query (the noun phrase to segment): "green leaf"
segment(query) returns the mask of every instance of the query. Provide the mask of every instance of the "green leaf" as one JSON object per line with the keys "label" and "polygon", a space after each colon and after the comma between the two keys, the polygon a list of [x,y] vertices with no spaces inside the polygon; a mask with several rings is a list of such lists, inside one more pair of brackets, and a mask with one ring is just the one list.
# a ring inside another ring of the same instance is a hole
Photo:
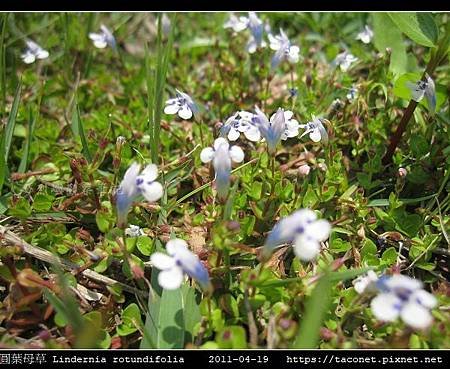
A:
{"label": "green leaf", "polygon": [[389,16],[401,31],[411,39],[417,43],[424,46],[433,47],[437,44],[439,30],[432,15],[428,13],[408,13],[388,13]]}
{"label": "green leaf", "polygon": [[218,348],[223,349],[242,349],[247,347],[246,333],[244,328],[240,326],[229,326],[224,328],[224,329],[217,333],[216,340],[217,345],[218,343]]}
{"label": "green leaf", "polygon": [[385,53],[388,47],[391,51],[390,70],[395,74],[401,74],[406,72],[407,66],[407,57],[405,44],[401,32],[386,13],[373,13],[372,18],[373,16],[374,46],[382,53]]}
{"label": "green leaf", "polygon": [[154,242],[147,236],[139,236],[136,241],[136,245],[138,249],[143,255],[148,256],[154,251]]}
{"label": "green leaf", "polygon": [[89,150],[87,140],[85,136],[83,125],[80,114],[78,103],[76,103],[74,109],[73,108],[71,127],[72,127],[72,131],[75,137],[80,137],[82,145],[82,151],[84,155],[88,162],[92,162],[92,157]]}
{"label": "green leaf", "polygon": [[[183,299],[182,289],[170,290],[164,290],[159,286],[158,279],[158,272],[154,269],[151,276],[151,287],[148,303],[148,312],[146,318],[143,337],[140,348],[155,348],[159,349],[180,348],[184,348],[185,327],[185,306]],[[155,242],[160,244],[160,240]],[[190,314],[187,310],[186,314]]]}
{"label": "green leaf", "polygon": [[122,322],[121,324],[117,326],[117,334],[120,336],[126,336],[135,332],[143,326],[141,315],[139,308],[135,303],[132,303],[126,307],[121,314]]}
{"label": "green leaf", "polygon": [[330,274],[326,273],[319,281],[308,300],[306,301],[305,312],[302,319],[298,334],[294,343],[293,347],[299,349],[307,349],[316,348],[319,337],[319,332],[326,314],[329,309],[331,301],[332,284],[331,281]]}

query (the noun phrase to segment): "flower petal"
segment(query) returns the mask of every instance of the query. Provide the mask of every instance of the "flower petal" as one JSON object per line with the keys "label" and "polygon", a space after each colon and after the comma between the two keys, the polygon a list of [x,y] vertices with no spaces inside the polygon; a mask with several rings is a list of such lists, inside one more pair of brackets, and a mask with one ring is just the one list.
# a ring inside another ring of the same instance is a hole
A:
{"label": "flower petal", "polygon": [[225,145],[226,150],[227,149],[229,148],[229,144],[227,140],[221,136],[214,141],[214,145],[213,145],[215,150],[217,151],[222,145]]}
{"label": "flower petal", "polygon": [[415,291],[410,298],[410,301],[414,301],[427,308],[434,308],[437,304],[437,299],[430,293],[422,289]]}
{"label": "flower petal", "polygon": [[154,181],[152,182],[148,182],[146,181],[141,184],[139,188],[140,188],[142,194],[148,202],[155,202],[161,198],[163,194],[164,190],[162,185],[158,182]]}
{"label": "flower petal", "polygon": [[306,235],[301,235],[296,237],[294,241],[294,251],[297,257],[302,260],[307,261],[313,260],[317,256],[320,251],[320,243],[315,240],[311,238]]}
{"label": "flower petal", "polygon": [[236,141],[240,136],[240,132],[232,127],[231,127],[229,131],[227,136],[228,140],[232,141]]}
{"label": "flower petal", "polygon": [[250,141],[255,142],[257,142],[261,140],[261,135],[260,131],[257,127],[251,126],[248,130],[244,132],[245,137]]}
{"label": "flower petal", "polygon": [[431,325],[433,319],[431,314],[429,310],[425,307],[419,304],[410,302],[405,305],[404,306],[401,311],[401,317],[404,322],[408,325],[414,328],[419,329],[424,329]]}
{"label": "flower petal", "polygon": [[229,151],[229,154],[232,160],[235,162],[239,163],[243,161],[244,159],[244,153],[242,149],[238,146],[232,146]]}
{"label": "flower petal", "polygon": [[166,248],[167,252],[171,255],[175,255],[179,253],[181,253],[186,250],[188,250],[188,246],[186,242],[182,239],[176,238],[174,238],[169,240],[166,244]]}
{"label": "flower petal", "polygon": [[191,110],[187,104],[186,104],[182,106],[180,110],[179,108],[178,114],[181,118],[186,120],[191,118],[193,115],[192,111]]}
{"label": "flower petal", "polygon": [[183,281],[183,273],[181,268],[179,267],[173,267],[173,268],[161,271],[158,276],[158,282],[160,286],[164,289],[171,290],[176,289],[180,287]]}
{"label": "flower petal", "polygon": [[145,168],[141,173],[140,177],[142,176],[145,180],[146,181],[154,181],[158,176],[158,170],[157,165],[153,164],[150,164],[145,167]]}
{"label": "flower petal", "polygon": [[309,134],[310,139],[314,142],[320,142],[321,138],[321,136],[320,132],[318,128],[314,128]]}
{"label": "flower petal", "polygon": [[331,230],[331,226],[329,222],[327,220],[323,219],[319,219],[310,224],[306,226],[305,227],[305,233],[310,237],[318,241],[325,241],[329,236]]}
{"label": "flower petal", "polygon": [[200,154],[200,158],[203,163],[207,163],[213,160],[215,153],[214,149],[211,147],[207,147],[202,150]]}
{"label": "flower petal", "polygon": [[371,301],[371,309],[374,315],[378,320],[385,321],[393,321],[397,319],[400,313],[401,301],[395,294],[387,293],[382,293],[377,296]]}
{"label": "flower petal", "polygon": [[172,257],[167,255],[160,252],[156,252],[152,254],[151,253],[150,260],[151,264],[155,267],[161,270],[172,269],[175,265],[175,259]]}
{"label": "flower petal", "polygon": [[[164,111],[165,114],[176,114],[180,109],[180,107],[176,101],[172,103],[170,103],[166,102],[167,105],[165,106]],[[174,100],[176,99],[172,99],[170,100]],[[170,101],[169,99],[168,101]]]}

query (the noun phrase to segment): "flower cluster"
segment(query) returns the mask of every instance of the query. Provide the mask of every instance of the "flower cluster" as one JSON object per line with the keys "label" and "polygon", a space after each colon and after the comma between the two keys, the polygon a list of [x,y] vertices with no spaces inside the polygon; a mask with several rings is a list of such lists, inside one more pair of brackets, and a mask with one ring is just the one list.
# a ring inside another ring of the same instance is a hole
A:
{"label": "flower cluster", "polygon": [[350,67],[351,65],[359,59],[347,51],[345,51],[337,55],[333,62],[333,64],[335,67],[339,66],[341,70],[341,71],[346,72]]}

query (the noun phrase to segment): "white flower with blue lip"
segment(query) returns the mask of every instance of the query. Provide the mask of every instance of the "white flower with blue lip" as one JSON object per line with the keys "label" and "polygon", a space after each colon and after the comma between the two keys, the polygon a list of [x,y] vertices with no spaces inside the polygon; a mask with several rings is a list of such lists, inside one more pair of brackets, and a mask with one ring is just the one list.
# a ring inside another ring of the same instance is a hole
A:
{"label": "white flower with blue lip", "polygon": [[266,46],[266,42],[263,39],[263,35],[265,26],[261,19],[257,16],[255,12],[249,12],[248,23],[248,27],[251,33],[249,41],[247,45],[247,51],[252,54],[259,48],[263,48]]}
{"label": "white flower with blue lip", "polygon": [[333,65],[337,67],[338,66],[340,67],[341,71],[346,72],[350,67],[351,65],[359,59],[347,51],[345,51],[337,55],[333,62]]}
{"label": "white flower with blue lip", "polygon": [[300,49],[297,45],[292,45],[289,39],[282,29],[280,29],[280,34],[275,36],[269,33],[268,37],[270,42],[270,48],[276,52],[272,58],[271,65],[272,68],[276,68],[283,60],[287,60],[288,62],[293,64],[298,62],[300,58],[299,53]]}
{"label": "white flower with blue lip", "polygon": [[365,25],[364,30],[357,34],[359,35],[356,36],[356,40],[359,40],[366,44],[368,44],[370,43],[372,39],[374,34],[370,27],[367,25]]}
{"label": "white flower with blue lip", "polygon": [[257,142],[261,140],[261,135],[259,129],[254,125],[252,121],[253,113],[245,111],[239,111],[227,119],[227,120],[220,130],[221,136],[226,136],[229,141],[236,141],[240,137],[241,133],[250,141]]}
{"label": "white flower with blue lip", "polygon": [[225,200],[228,194],[230,184],[230,180],[232,161],[238,163],[242,162],[244,159],[244,153],[239,146],[230,146],[227,140],[223,137],[219,137],[214,142],[213,147],[208,147],[203,149],[200,154],[200,158],[203,163],[208,163],[212,161],[215,172],[215,180],[218,196],[221,200]]}
{"label": "white flower with blue lip", "polygon": [[231,13],[229,19],[224,23],[223,28],[227,29],[231,28],[234,32],[238,33],[248,28],[249,22],[249,18],[248,18],[244,16],[239,16],[239,17]]}
{"label": "white flower with blue lip", "polygon": [[206,289],[210,287],[209,275],[206,268],[195,254],[190,251],[186,242],[181,239],[176,238],[168,241],[166,245],[167,254],[156,252],[150,256],[150,261],[152,265],[161,271],[158,276],[158,284],[164,289],[171,290],[179,288],[183,282],[185,274],[198,281],[202,288]]}
{"label": "white flower with blue lip", "polygon": [[107,46],[109,46],[114,49],[116,48],[116,41],[112,33],[106,26],[102,24],[100,27],[100,32],[98,33],[92,33],[94,32],[89,33],[89,37],[93,42],[94,46],[97,48],[103,49]]}
{"label": "white flower with blue lip", "polygon": [[158,176],[157,166],[153,164],[148,165],[141,173],[140,170],[141,166],[134,162],[127,170],[116,194],[116,203],[118,218],[118,226],[123,228],[126,224],[128,211],[132,203],[139,195],[143,195],[146,200],[150,202],[154,202],[160,199],[163,194],[163,187],[160,183],[155,181]]}
{"label": "white flower with blue lip", "polygon": [[433,319],[430,310],[437,305],[437,300],[433,295],[424,290],[421,282],[412,278],[402,275],[397,274],[392,276],[383,276],[378,279],[376,285],[380,292],[371,302],[371,309],[375,317],[380,320],[390,322],[394,321],[400,317],[406,324],[416,329],[424,329],[431,325]]}
{"label": "white flower with blue lip", "polygon": [[33,41],[31,40],[27,40],[26,43],[26,49],[22,55],[21,53],[21,58],[25,64],[31,64],[33,63],[38,59],[45,59],[49,57],[49,52],[43,48]]}
{"label": "white flower with blue lip", "polygon": [[279,144],[283,135],[286,131],[286,124],[285,113],[283,109],[279,108],[275,114],[269,120],[263,112],[256,106],[255,109],[255,114],[252,119],[252,121],[259,129],[263,138],[267,141],[268,152],[271,154],[275,154],[277,145]]}
{"label": "white flower with blue lip", "polygon": [[300,136],[300,138],[306,135],[307,134],[309,134],[310,139],[314,142],[319,142],[321,141],[326,144],[328,141],[328,134],[323,124],[321,119],[313,116],[313,120],[304,124],[299,125],[299,127],[305,129],[304,133]]}
{"label": "white flower with blue lip", "polygon": [[278,221],[269,234],[264,245],[263,254],[263,258],[267,259],[276,247],[285,243],[293,243],[294,252],[299,259],[306,261],[312,260],[319,254],[321,247],[320,243],[326,240],[329,236],[331,230],[331,226],[329,222],[323,219],[317,219],[316,213],[309,209],[301,209]]}
{"label": "white flower with blue lip", "polygon": [[417,102],[420,102],[424,96],[427,100],[430,109],[434,114],[436,107],[436,99],[435,84],[432,78],[426,73],[426,81],[421,80],[415,83],[407,82],[407,86],[411,91],[412,95],[412,99]]}
{"label": "white flower with blue lip", "polygon": [[192,98],[187,94],[176,89],[176,97],[167,100],[166,105],[164,109],[164,114],[178,114],[179,117],[186,120],[192,118],[192,116],[198,112],[198,108]]}

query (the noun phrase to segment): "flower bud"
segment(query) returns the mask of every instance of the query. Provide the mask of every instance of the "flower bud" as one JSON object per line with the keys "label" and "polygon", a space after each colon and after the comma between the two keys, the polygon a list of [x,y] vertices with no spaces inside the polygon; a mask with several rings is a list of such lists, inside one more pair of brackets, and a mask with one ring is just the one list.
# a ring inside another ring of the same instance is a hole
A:
{"label": "flower bud", "polygon": [[303,164],[305,165],[300,166],[298,170],[300,176],[305,177],[309,174],[311,169],[309,165],[307,164]]}

